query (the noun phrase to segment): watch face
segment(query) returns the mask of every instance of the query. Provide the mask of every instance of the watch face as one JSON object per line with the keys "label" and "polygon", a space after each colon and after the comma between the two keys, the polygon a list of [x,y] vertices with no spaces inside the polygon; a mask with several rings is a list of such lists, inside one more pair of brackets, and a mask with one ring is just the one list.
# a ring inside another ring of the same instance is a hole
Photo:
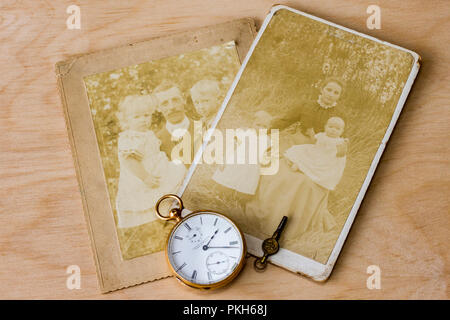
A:
{"label": "watch face", "polygon": [[230,220],[223,216],[215,213],[197,213],[184,218],[173,230],[169,238],[167,251],[169,262],[176,274],[186,282],[201,286],[208,286],[222,281],[231,276],[238,267],[244,258],[244,240],[239,230]]}

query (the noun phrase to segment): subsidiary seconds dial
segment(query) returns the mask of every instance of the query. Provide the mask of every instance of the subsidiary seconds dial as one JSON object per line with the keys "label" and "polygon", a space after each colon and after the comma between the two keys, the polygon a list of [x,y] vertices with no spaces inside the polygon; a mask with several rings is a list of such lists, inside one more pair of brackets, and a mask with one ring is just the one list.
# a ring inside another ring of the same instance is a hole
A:
{"label": "subsidiary seconds dial", "polygon": [[207,256],[206,263],[206,267],[211,274],[220,275],[226,273],[229,268],[229,259],[228,255],[220,251],[215,251],[213,252]]}

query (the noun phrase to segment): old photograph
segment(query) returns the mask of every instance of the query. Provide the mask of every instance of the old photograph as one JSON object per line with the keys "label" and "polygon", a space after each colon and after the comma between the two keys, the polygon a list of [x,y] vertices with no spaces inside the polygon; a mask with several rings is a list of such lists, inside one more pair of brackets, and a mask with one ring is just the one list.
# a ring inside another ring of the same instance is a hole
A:
{"label": "old photograph", "polygon": [[[269,136],[278,130],[279,138],[277,147],[278,161],[277,170],[269,174],[262,172],[267,163],[201,165],[197,166],[183,195],[187,207],[206,208],[226,213],[240,225],[244,232],[259,239],[270,238],[283,216],[288,216],[288,221],[280,241],[282,247],[320,263],[326,264],[359,193],[393,116],[414,62],[413,56],[405,51],[358,35],[290,11],[282,9],[274,14],[252,53],[217,125],[218,130],[245,128],[267,128]],[[270,150],[258,149],[259,159]]]}
{"label": "old photograph", "polygon": [[[87,76],[84,79],[107,184],[109,195],[115,218],[118,236],[123,258],[129,259],[163,250],[166,239],[172,225],[157,219],[154,208],[157,201],[164,194],[177,192],[186,175],[195,151],[194,122],[204,131],[209,127],[240,65],[235,43],[231,42],[200,50],[107,72]],[[188,140],[189,151],[179,146]]]}

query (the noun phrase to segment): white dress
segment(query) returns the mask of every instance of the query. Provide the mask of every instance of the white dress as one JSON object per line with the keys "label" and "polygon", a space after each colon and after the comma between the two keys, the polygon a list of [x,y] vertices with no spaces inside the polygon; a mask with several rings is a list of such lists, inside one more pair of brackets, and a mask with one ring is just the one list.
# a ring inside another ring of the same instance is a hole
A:
{"label": "white dress", "polygon": [[[237,163],[233,164],[226,164],[222,170],[218,169],[213,173],[212,179],[216,182],[226,187],[245,194],[254,195],[256,192],[260,178],[260,167],[259,163],[251,164],[249,160],[249,148],[247,144],[245,154],[239,154],[235,148],[233,153],[238,155]],[[269,137],[266,135],[258,137],[261,139],[266,139],[266,143],[264,145],[268,147],[263,150],[258,150],[258,155],[257,162],[261,159],[264,153],[269,147]],[[237,145],[244,143],[237,139]],[[226,150],[227,154],[230,150]]]}
{"label": "white dress", "polygon": [[284,154],[286,158],[296,164],[300,170],[316,183],[329,190],[334,190],[342,177],[346,162],[346,157],[337,157],[337,146],[345,141],[343,138],[332,138],[327,136],[323,131],[315,135],[316,140],[317,139],[315,144],[311,144],[295,145],[288,149]]}
{"label": "white dress", "polygon": [[[118,155],[120,167],[120,174],[116,201],[116,205],[118,220],[118,228],[125,228],[133,227],[147,223],[157,219],[154,208],[157,201],[164,194],[176,192],[182,181],[186,172],[186,167],[182,164],[176,164],[168,160],[166,154],[160,150],[161,141],[156,137],[152,131],[141,132],[128,130],[119,134],[118,143]],[[141,160],[145,170],[154,175],[160,176],[160,185],[156,188],[151,188],[140,179],[144,177],[139,177],[129,170],[124,163],[131,154],[137,155]]]}

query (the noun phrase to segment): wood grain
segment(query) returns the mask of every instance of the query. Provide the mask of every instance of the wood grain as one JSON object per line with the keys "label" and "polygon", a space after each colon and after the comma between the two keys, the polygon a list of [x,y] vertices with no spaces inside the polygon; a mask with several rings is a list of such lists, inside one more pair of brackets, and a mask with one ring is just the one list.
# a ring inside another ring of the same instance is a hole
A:
{"label": "wood grain", "polygon": [[[368,31],[366,24],[368,2],[359,0],[288,1],[282,3],[418,52],[422,57],[422,68],[362,205],[330,280],[325,283],[316,283],[273,266],[269,267],[264,275],[254,272],[250,260],[243,272],[232,285],[219,291],[204,293],[180,286],[173,277],[104,295],[99,294],[92,255],[60,100],[57,90],[54,63],[75,54],[95,51],[195,27],[223,22],[242,17],[254,17],[259,24],[275,1],[173,0],[108,2],[100,1],[76,1],[81,9],[81,30],[67,30],[65,22],[67,18],[66,9],[73,2],[67,1],[4,1],[0,5],[0,92],[2,108],[0,123],[3,133],[0,138],[0,298],[55,299],[95,298],[106,299],[118,298],[159,299],[175,298],[212,299],[444,299],[448,299],[449,259],[449,122],[450,5],[446,0],[420,1],[377,1],[382,13],[382,29]],[[82,274],[81,290],[67,290],[66,285],[66,267],[76,264],[80,266]],[[369,290],[366,286],[368,265],[378,265],[382,271],[381,290]]]}

